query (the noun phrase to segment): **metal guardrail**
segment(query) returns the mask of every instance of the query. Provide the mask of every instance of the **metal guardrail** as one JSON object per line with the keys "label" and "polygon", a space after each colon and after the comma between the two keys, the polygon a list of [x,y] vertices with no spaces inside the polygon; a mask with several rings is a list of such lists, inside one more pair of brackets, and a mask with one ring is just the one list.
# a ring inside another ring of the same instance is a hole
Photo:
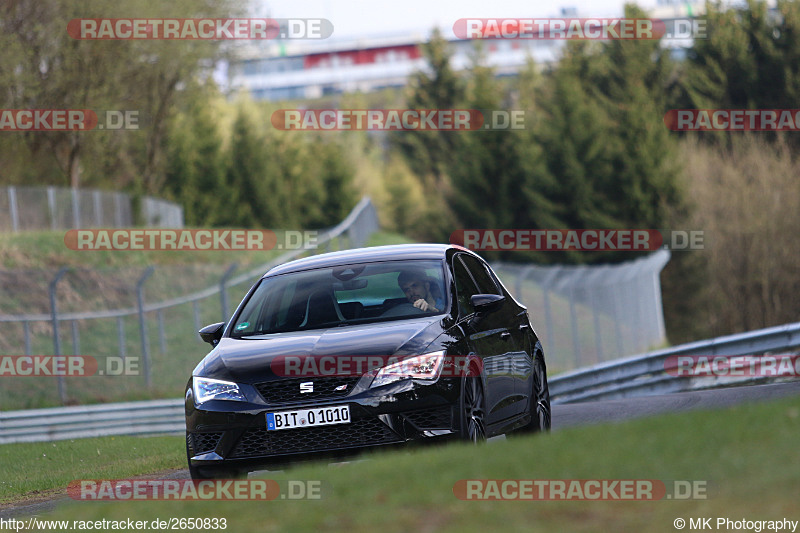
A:
{"label": "metal guardrail", "polygon": [[[673,376],[667,373],[665,363],[670,356],[710,356],[720,355],[729,356],[757,355],[778,351],[784,353],[800,346],[800,322],[685,344],[632,357],[605,363],[555,376],[549,382],[551,395],[558,399],[559,404],[602,399],[613,399],[698,389],[699,378]],[[719,383],[726,386],[732,383]]]}
{"label": "metal guardrail", "polygon": [[64,407],[16,411],[0,413],[0,444],[64,440],[80,438],[119,435],[139,435],[184,432],[184,400],[161,400]]}
{"label": "metal guardrail", "polygon": [[[686,355],[754,355],[777,351],[784,353],[800,346],[800,322],[776,327],[686,344],[555,376],[549,382],[553,403],[564,403],[669,393],[698,388],[692,379],[670,376],[665,369],[665,362],[669,356]],[[183,433],[185,428],[183,399],[173,399],[5,412],[0,412],[0,443],[51,441],[97,436]],[[717,382],[704,387],[721,385]]]}

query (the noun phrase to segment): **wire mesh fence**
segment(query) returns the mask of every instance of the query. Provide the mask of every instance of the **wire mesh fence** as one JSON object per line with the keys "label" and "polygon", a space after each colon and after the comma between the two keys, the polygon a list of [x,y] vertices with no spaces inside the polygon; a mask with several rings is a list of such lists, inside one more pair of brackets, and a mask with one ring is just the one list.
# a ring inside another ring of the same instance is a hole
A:
{"label": "wire mesh fence", "polygon": [[670,258],[670,251],[660,250],[645,257],[632,261],[611,265],[581,266],[551,266],[504,264],[494,264],[493,267],[506,285],[528,309],[535,329],[543,344],[549,369],[553,371],[569,370],[639,353],[666,343],[666,337],[661,296],[660,273]]}
{"label": "wire mesh fence", "polygon": [[182,228],[184,223],[182,207],[174,203],[151,197],[142,197],[136,211],[135,206],[136,202],[128,195],[124,193],[82,189],[51,187],[11,187],[0,188],[0,231],[53,230],[79,228],[112,228],[129,227],[138,222],[147,227],[159,227]]}
{"label": "wire mesh fence", "polygon": [[[1,325],[0,354],[61,356],[70,355],[91,356],[98,366],[88,380],[85,376],[30,376],[25,379],[4,379],[0,391],[0,403],[4,410],[70,404],[182,396],[186,378],[209,349],[194,332],[208,324],[228,320],[238,301],[268,268],[292,259],[321,252],[364,246],[371,234],[379,229],[377,215],[369,199],[363,199],[343,222],[326,232],[320,232],[315,247],[292,250],[263,265],[241,267],[237,264],[192,264],[100,269],[0,270]],[[665,342],[659,274],[670,257],[665,250],[629,263],[599,266],[552,266],[497,264],[492,265],[513,295],[528,307],[533,324],[543,344],[551,374],[646,351]]]}
{"label": "wire mesh fence", "polygon": [[194,332],[208,324],[227,320],[241,297],[266,270],[285,261],[319,252],[364,246],[368,237],[378,229],[377,213],[366,197],[341,224],[326,232],[320,232],[316,247],[300,247],[277,257],[268,263],[243,269],[237,264],[191,264],[105,269],[74,268],[0,271],[0,322],[4,331],[0,338],[0,355],[88,356],[97,363],[90,376],[29,376],[24,379],[4,379],[0,388],[0,403],[4,410],[69,404],[181,396],[186,379],[208,348]]}

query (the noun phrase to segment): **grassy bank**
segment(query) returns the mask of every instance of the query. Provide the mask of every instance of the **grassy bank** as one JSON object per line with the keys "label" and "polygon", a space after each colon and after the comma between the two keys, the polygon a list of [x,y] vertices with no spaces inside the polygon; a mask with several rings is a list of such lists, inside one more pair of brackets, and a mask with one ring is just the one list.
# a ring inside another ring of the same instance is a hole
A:
{"label": "grassy bank", "polygon": [[[58,509],[53,517],[74,520],[121,519],[131,517],[143,520],[176,517],[227,517],[229,530],[242,531],[452,531],[672,531],[675,518],[724,517],[736,519],[799,519],[796,502],[800,465],[796,458],[800,402],[795,398],[771,403],[747,404],[723,410],[688,412],[626,422],[568,429],[545,436],[523,436],[475,448],[462,444],[375,453],[368,460],[337,466],[310,464],[270,475],[284,488],[289,480],[320,480],[322,499],[297,501],[278,499],[270,502],[214,501],[196,502],[156,501],[108,503],[72,502]],[[662,479],[670,488],[674,480],[703,481],[707,487],[707,499],[639,501],[462,501],[454,496],[453,485],[463,479]],[[90,466],[86,465],[95,477],[103,477]]]}

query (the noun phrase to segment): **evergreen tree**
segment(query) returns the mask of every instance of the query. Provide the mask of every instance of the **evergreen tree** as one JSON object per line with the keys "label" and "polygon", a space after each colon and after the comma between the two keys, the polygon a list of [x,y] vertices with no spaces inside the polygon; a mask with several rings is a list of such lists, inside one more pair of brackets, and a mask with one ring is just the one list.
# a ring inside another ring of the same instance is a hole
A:
{"label": "evergreen tree", "polygon": [[[438,29],[435,29],[428,43],[422,45],[422,52],[428,63],[428,69],[411,74],[408,85],[407,106],[412,109],[453,109],[463,102],[464,94],[463,83],[450,64],[453,53],[451,48]],[[458,138],[446,132],[434,131],[415,131],[413,132],[398,132],[392,136],[392,140],[406,157],[411,168],[422,179],[427,191],[442,194],[447,189],[446,178],[447,169]]]}
{"label": "evergreen tree", "polygon": [[[542,79],[533,60],[529,58],[525,68],[521,71],[516,84],[517,97],[512,107],[525,112],[525,121],[523,130],[512,131],[514,150],[519,161],[521,175],[520,179],[518,201],[524,206],[516,213],[514,227],[536,229],[553,229],[566,227],[560,217],[559,208],[554,201],[557,189],[557,182],[548,167],[547,162],[539,135],[549,127],[549,122],[542,116],[539,98],[542,87]],[[535,254],[538,262],[545,260],[543,254]]]}
{"label": "evergreen tree", "polygon": [[317,137],[311,141],[311,153],[315,155],[312,160],[315,164],[313,174],[316,178],[317,186],[324,190],[324,198],[321,203],[321,212],[317,220],[308,220],[308,227],[329,227],[337,224],[343,220],[357,202],[357,195],[353,187],[352,181],[354,170],[344,154],[344,149],[337,141],[324,139]]}
{"label": "evergreen tree", "polygon": [[269,164],[266,140],[261,136],[252,121],[251,110],[240,103],[232,131],[229,161],[227,171],[227,186],[231,188],[236,196],[235,220],[234,225],[244,227],[273,228],[279,221],[280,213],[281,195],[277,189],[273,174],[269,170]]}
{"label": "evergreen tree", "polygon": [[235,223],[234,191],[225,184],[225,164],[222,142],[212,110],[198,101],[183,120],[177,121],[168,146],[168,165],[165,184],[167,188],[184,207],[184,217],[188,226],[217,226]]}
{"label": "evergreen tree", "polygon": [[[679,204],[681,200],[676,183],[679,167],[677,163],[676,138],[664,127],[663,118],[667,105],[665,96],[669,78],[674,68],[668,52],[662,48],[658,40],[642,41],[614,40],[604,44],[602,69],[591,74],[589,82],[593,84],[600,105],[608,111],[612,125],[611,137],[617,141],[613,173],[603,175],[598,188],[607,197],[618,196],[610,213],[623,227],[661,228],[665,226],[667,206]],[[625,18],[644,18],[645,13],[637,7],[629,5],[625,7]]]}
{"label": "evergreen tree", "polygon": [[[488,131],[479,130],[467,132],[443,132],[450,137],[459,137],[451,143],[454,156],[447,167],[447,172],[452,180],[453,192],[450,203],[464,228],[511,228],[519,216],[515,213],[522,207],[517,200],[520,180],[519,165],[514,148],[514,138],[510,131]],[[502,92],[493,70],[483,65],[484,57],[478,48],[472,58],[472,65],[467,74],[468,83],[463,107],[481,111],[485,121],[492,121],[492,112],[501,110]]]}

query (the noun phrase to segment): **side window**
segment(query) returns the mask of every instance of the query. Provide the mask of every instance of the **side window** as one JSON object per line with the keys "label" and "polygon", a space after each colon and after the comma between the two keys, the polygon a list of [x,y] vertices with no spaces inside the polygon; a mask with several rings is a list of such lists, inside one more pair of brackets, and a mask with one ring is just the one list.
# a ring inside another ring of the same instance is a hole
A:
{"label": "side window", "polygon": [[459,316],[465,316],[473,313],[474,309],[470,301],[471,296],[480,293],[466,268],[461,261],[458,255],[453,260],[453,269],[457,295]]}
{"label": "side window", "polygon": [[485,265],[480,261],[474,257],[464,254],[461,257],[472,275],[479,289],[480,293],[485,294],[495,294],[500,295],[502,294],[497,284]]}

